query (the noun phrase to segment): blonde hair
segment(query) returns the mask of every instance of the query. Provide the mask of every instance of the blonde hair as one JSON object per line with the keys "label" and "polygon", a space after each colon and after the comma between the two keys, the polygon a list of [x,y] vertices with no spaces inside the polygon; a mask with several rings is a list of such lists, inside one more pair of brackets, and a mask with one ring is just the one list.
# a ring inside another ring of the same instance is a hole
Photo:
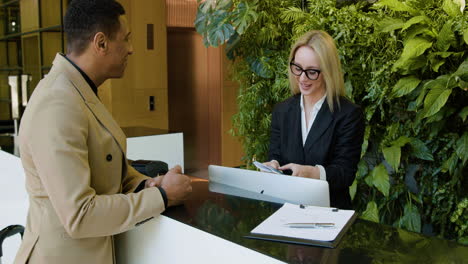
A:
{"label": "blonde hair", "polygon": [[[293,61],[297,50],[301,47],[308,46],[314,50],[319,60],[321,73],[323,76],[328,104],[331,112],[334,110],[334,102],[336,101],[339,107],[339,96],[345,96],[344,82],[342,69],[335,43],[332,37],[326,32],[318,30],[313,30],[306,33],[297,40],[292,47],[289,58],[289,62]],[[296,80],[288,64],[288,69],[290,88],[293,95],[300,93],[300,91]]]}

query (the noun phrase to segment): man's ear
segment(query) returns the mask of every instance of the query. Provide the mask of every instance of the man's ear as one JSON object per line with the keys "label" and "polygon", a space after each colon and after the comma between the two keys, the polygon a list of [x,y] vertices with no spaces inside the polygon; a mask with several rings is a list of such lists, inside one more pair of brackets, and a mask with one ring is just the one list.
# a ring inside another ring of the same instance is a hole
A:
{"label": "man's ear", "polygon": [[93,41],[93,45],[94,49],[96,52],[104,54],[107,53],[108,41],[107,37],[106,36],[103,32],[97,32],[94,36]]}

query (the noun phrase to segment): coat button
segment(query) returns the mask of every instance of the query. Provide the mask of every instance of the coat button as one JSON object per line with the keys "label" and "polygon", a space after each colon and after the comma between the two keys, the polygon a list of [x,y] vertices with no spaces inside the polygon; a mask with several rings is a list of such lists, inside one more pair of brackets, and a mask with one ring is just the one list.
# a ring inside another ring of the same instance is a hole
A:
{"label": "coat button", "polygon": [[106,157],[107,162],[108,161],[111,161],[112,159],[112,155],[110,154],[109,153]]}

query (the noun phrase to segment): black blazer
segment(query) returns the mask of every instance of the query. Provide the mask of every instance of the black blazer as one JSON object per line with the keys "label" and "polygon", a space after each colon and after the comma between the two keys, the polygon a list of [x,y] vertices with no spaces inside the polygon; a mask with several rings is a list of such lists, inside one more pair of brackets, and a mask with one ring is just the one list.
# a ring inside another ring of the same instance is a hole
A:
{"label": "black blazer", "polygon": [[365,125],[362,110],[357,106],[344,97],[340,97],[340,108],[335,101],[333,114],[330,110],[327,101],[324,102],[310,130],[304,146],[302,142],[300,97],[300,93],[276,105],[272,117],[269,160],[275,159],[282,165],[293,163],[304,165],[321,165],[325,168],[327,180],[330,188],[330,202],[332,207],[345,208],[351,208],[351,201],[349,193],[349,189],[355,178],[363,141]]}

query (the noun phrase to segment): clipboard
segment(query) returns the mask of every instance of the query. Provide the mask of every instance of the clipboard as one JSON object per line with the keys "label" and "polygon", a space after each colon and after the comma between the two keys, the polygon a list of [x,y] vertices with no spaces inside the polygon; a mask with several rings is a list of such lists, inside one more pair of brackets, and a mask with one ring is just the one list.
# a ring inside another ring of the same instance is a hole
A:
{"label": "clipboard", "polygon": [[[304,245],[309,245],[322,247],[329,248],[336,248],[342,238],[350,227],[354,222],[358,216],[356,212],[352,210],[341,210],[346,212],[351,215],[344,225],[340,230],[333,230],[338,233],[333,240],[322,240],[304,237],[304,235],[301,237],[295,235],[291,227],[291,234],[282,235],[278,235],[279,232],[272,231],[271,234],[263,232],[264,233],[256,233],[255,231],[262,227],[262,225],[273,224],[278,224],[278,222],[272,222],[279,219],[272,219],[273,218],[278,218],[278,211],[282,210],[284,206],[276,212],[254,229],[252,230],[250,234],[244,237],[251,239],[255,239],[271,241]],[[331,210],[339,211],[339,209],[317,207],[317,210],[324,210],[328,209],[331,212],[335,212]],[[297,207],[299,212],[305,208],[305,206],[293,205]],[[308,208],[314,209],[313,207],[309,206]],[[328,229],[323,229],[325,233]],[[284,204],[290,206],[292,204]],[[268,223],[267,224],[267,220],[271,222]],[[320,214],[320,211],[316,212]]]}

